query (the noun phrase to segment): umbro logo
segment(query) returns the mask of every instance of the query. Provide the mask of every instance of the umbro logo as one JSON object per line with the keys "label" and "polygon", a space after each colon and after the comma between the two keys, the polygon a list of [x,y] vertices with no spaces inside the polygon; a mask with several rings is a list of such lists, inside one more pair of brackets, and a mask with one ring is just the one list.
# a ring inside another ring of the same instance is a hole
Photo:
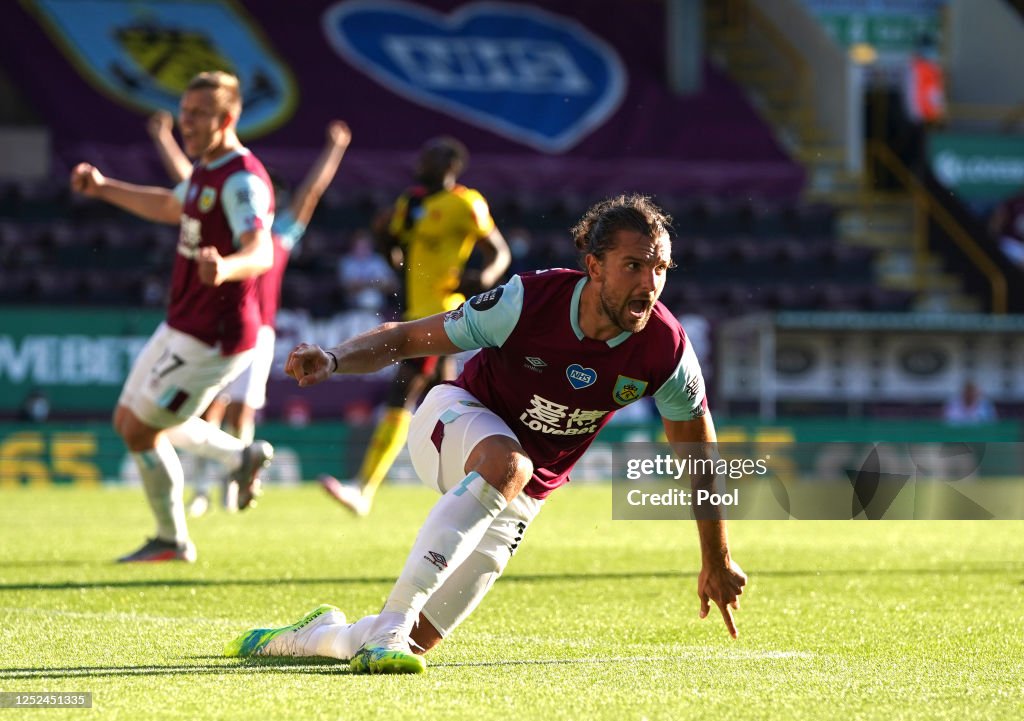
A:
{"label": "umbro logo", "polygon": [[435,566],[440,572],[448,567],[447,559],[443,555],[429,550],[423,560],[427,560]]}
{"label": "umbro logo", "polygon": [[524,365],[525,368],[541,373],[541,369],[547,366],[547,363],[542,359],[538,357],[531,357],[529,356],[524,358],[528,365]]}

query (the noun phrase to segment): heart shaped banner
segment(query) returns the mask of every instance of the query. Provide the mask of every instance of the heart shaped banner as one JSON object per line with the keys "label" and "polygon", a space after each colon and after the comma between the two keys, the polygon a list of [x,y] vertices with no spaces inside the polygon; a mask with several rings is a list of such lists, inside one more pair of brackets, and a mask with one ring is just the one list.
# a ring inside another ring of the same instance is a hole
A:
{"label": "heart shaped banner", "polygon": [[344,59],[399,96],[542,151],[556,153],[567,150],[608,119],[618,107],[626,91],[626,71],[616,51],[573,20],[529,6],[488,2],[470,3],[447,15],[405,2],[378,0],[352,0],[331,6],[322,17],[327,40]]}

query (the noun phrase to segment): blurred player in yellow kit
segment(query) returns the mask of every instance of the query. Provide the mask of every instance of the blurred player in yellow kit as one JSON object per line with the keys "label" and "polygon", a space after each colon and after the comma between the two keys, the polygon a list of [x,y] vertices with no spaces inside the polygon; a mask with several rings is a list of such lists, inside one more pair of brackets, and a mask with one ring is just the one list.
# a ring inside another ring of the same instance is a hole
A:
{"label": "blurred player in yellow kit", "polygon": [[[479,192],[456,183],[468,163],[468,152],[462,143],[448,136],[429,140],[422,149],[417,162],[416,183],[398,198],[386,226],[379,230],[380,241],[390,249],[393,261],[404,269],[404,320],[415,320],[459,307],[467,296],[495,286],[509,266],[511,258],[508,246],[491,216],[486,200]],[[386,410],[376,429],[354,484],[343,484],[330,475],[321,476],[320,482],[333,497],[358,516],[369,513],[376,492],[406,440],[413,410],[433,382],[454,376],[441,356],[402,360],[386,400]],[[481,270],[465,270],[474,248],[481,253]]]}

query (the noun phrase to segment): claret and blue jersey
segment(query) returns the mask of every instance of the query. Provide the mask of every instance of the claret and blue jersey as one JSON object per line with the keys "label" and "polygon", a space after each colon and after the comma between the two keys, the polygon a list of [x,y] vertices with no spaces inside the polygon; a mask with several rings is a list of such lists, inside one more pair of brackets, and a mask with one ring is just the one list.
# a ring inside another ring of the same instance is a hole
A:
{"label": "claret and blue jersey", "polygon": [[199,280],[195,260],[201,247],[214,246],[223,257],[237,251],[239,238],[246,232],[270,228],[275,212],[273,191],[269,177],[259,160],[246,149],[230,153],[208,164],[196,163],[190,178],[179,184],[174,191],[182,206],[181,230],[172,276],[167,322],[169,326],[211,345],[219,345],[225,356],[253,348],[258,329],[262,323],[256,278],[226,283],[216,287],[203,285]]}
{"label": "claret and blue jersey", "polygon": [[676,318],[658,302],[646,327],[638,333],[625,332],[606,342],[585,337],[579,325],[579,302],[588,277],[577,271],[558,269],[518,275],[504,285],[477,296],[445,316],[445,329],[451,341],[464,350],[483,349],[470,360],[455,384],[466,389],[510,425],[535,466],[534,476],[525,490],[531,497],[542,498],[568,481],[569,471],[616,410],[647,396],[652,396],[662,416],[673,421],[700,418],[707,410],[705,391],[698,360]]}

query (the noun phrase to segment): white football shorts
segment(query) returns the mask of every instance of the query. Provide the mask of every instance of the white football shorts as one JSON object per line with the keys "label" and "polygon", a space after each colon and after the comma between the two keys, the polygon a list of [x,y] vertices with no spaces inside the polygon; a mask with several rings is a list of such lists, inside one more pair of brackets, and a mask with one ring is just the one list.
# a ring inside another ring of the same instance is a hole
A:
{"label": "white football shorts", "polygon": [[122,389],[117,404],[127,406],[143,422],[154,428],[170,428],[206,409],[209,404],[228,383],[240,374],[251,361],[253,351],[249,350],[229,356],[222,356],[218,347],[210,346],[189,335],[161,323],[149,339],[136,359]]}
{"label": "white football shorts", "polygon": [[[501,418],[485,407],[471,394],[459,387],[440,383],[427,394],[411,421],[408,442],[411,461],[421,481],[442,494],[457,486],[465,477],[465,462],[476,445],[489,436],[502,435],[518,440],[515,434]],[[544,502],[520,492],[493,521],[473,553],[428,600],[422,612],[442,637],[447,636],[474,610],[501,574],[525,535],[526,529],[539,512]]]}
{"label": "white football shorts", "polygon": [[253,409],[262,409],[266,403],[266,388],[275,355],[276,332],[272,326],[261,326],[258,333],[251,364],[236,378],[228,385],[225,391],[231,402],[241,403]]}

